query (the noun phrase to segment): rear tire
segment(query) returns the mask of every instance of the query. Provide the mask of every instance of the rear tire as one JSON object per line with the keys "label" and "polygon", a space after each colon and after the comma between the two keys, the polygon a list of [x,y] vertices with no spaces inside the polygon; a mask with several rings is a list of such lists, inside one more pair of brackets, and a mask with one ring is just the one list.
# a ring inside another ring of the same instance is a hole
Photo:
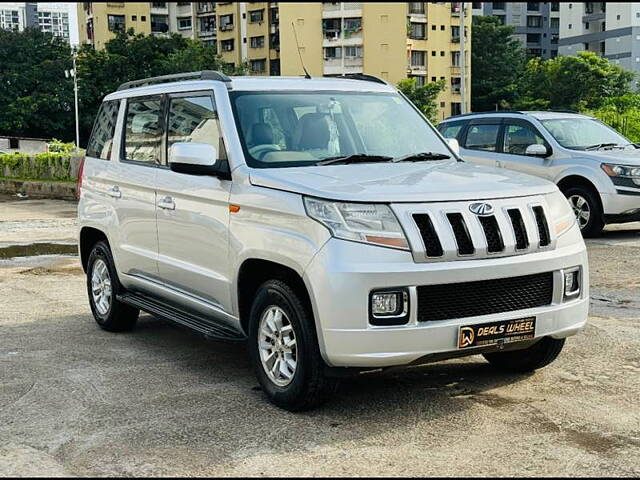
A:
{"label": "rear tire", "polygon": [[576,215],[577,220],[581,231],[584,237],[591,237],[596,236],[601,232],[605,225],[603,213],[597,194],[590,189],[580,186],[572,186],[563,191]]}
{"label": "rear tire", "polygon": [[530,372],[544,367],[550,364],[558,357],[564,346],[565,339],[555,339],[551,337],[545,337],[527,349],[520,350],[482,354],[492,366],[504,371],[520,373]]}
{"label": "rear tire", "polygon": [[251,309],[249,321],[249,346],[251,361],[256,375],[263,391],[272,403],[281,408],[291,411],[301,411],[313,409],[328,400],[335,392],[337,385],[337,379],[325,377],[325,364],[320,354],[313,316],[308,305],[288,283],[280,280],[269,280],[259,287]]}
{"label": "rear tire", "polygon": [[103,241],[99,241],[93,246],[87,262],[87,288],[90,305],[94,318],[100,327],[105,330],[115,332],[127,331],[134,328],[140,311],[117,300],[116,295],[123,291],[118,279],[110,249],[107,243]]}

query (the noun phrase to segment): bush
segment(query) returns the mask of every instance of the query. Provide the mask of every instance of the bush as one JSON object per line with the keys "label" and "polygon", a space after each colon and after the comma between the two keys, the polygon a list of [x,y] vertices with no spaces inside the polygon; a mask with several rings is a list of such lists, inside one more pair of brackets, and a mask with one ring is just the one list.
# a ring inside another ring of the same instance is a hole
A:
{"label": "bush", "polygon": [[640,95],[630,94],[607,99],[605,104],[600,109],[584,112],[596,117],[616,130],[624,136],[628,138],[635,143],[640,143]]}
{"label": "bush", "polygon": [[49,180],[66,181],[75,180],[71,174],[71,157],[68,153],[46,152],[31,156],[23,153],[0,154],[0,176],[7,178],[11,178],[25,180]]}

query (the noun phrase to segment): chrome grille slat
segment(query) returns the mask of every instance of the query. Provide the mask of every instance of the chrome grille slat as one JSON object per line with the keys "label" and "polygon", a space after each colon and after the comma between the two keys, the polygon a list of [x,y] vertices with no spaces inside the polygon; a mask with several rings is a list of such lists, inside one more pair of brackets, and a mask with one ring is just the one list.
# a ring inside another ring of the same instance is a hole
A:
{"label": "chrome grille slat", "polygon": [[542,249],[554,249],[557,240],[548,223],[546,202],[542,195],[527,197],[519,197],[486,201],[495,208],[489,216],[477,215],[470,210],[470,205],[476,201],[472,200],[452,202],[434,202],[422,204],[396,204],[392,206],[403,222],[411,247],[412,254],[416,262],[433,262],[456,261],[504,257],[532,253]]}

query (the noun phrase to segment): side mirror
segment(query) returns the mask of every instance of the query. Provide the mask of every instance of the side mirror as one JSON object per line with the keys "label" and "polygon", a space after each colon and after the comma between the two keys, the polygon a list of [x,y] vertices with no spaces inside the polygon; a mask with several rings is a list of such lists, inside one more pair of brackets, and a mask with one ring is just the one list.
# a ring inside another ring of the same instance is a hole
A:
{"label": "side mirror", "polygon": [[168,154],[169,167],[173,172],[195,175],[208,175],[217,176],[226,179],[230,179],[228,164],[223,161],[217,159],[217,149],[210,144],[193,142],[179,142],[173,144],[170,148]]}
{"label": "side mirror", "polygon": [[454,138],[449,138],[448,137],[447,142],[449,146],[454,152],[457,156],[460,156],[460,149],[459,142]]}
{"label": "side mirror", "polygon": [[527,147],[525,151],[525,155],[533,156],[548,157],[550,154],[549,149],[545,145],[539,144],[532,144]]}

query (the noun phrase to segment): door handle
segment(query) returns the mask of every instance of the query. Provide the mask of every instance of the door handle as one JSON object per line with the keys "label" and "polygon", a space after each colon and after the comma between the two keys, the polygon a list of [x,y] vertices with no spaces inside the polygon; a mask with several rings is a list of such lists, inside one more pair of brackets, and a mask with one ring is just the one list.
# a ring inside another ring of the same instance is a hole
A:
{"label": "door handle", "polygon": [[175,210],[175,203],[171,196],[166,196],[158,203],[158,207],[164,209],[171,210]]}
{"label": "door handle", "polygon": [[108,195],[114,198],[121,198],[122,195],[120,190],[118,186],[116,185],[107,191]]}

